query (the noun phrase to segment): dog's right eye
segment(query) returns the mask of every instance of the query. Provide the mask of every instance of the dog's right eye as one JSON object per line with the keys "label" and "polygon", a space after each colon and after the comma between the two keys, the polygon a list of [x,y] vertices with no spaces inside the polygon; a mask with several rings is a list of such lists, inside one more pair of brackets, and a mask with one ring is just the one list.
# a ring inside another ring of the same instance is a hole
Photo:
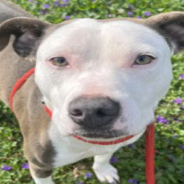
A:
{"label": "dog's right eye", "polygon": [[63,67],[68,65],[68,63],[66,59],[67,58],[61,57],[53,57],[55,58],[51,58],[50,61],[52,64],[58,67]]}
{"label": "dog's right eye", "polygon": [[152,56],[148,55],[141,55],[137,57],[134,63],[134,64],[139,65],[145,65],[151,63],[153,59],[156,59]]}

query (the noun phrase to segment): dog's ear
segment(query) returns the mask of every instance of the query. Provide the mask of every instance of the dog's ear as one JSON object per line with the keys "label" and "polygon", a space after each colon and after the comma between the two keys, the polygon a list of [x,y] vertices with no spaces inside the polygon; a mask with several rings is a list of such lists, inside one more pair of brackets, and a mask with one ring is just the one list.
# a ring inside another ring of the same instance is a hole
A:
{"label": "dog's ear", "polygon": [[15,18],[8,20],[1,24],[0,27],[0,51],[1,51],[8,45],[11,34],[15,36],[15,40],[12,46],[15,52],[22,57],[24,57],[28,56],[35,51],[36,48],[40,39],[44,34],[45,33],[45,29],[49,27],[50,25],[49,23],[43,22],[36,19],[30,18]]}
{"label": "dog's ear", "polygon": [[157,15],[151,17],[145,20],[145,24],[155,30],[160,34],[165,37],[165,38],[169,43],[173,49],[175,54],[184,49],[184,13],[180,12],[172,12],[168,13],[164,13]]}

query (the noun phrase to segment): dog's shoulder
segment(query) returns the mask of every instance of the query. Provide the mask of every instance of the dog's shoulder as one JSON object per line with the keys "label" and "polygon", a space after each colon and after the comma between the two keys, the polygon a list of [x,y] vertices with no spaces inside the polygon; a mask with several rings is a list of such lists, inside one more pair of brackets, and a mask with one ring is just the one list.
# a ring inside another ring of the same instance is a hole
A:
{"label": "dog's shoulder", "polygon": [[11,18],[18,17],[33,17],[32,15],[22,9],[17,5],[14,4],[9,1],[4,0],[0,0],[0,24],[4,21]]}

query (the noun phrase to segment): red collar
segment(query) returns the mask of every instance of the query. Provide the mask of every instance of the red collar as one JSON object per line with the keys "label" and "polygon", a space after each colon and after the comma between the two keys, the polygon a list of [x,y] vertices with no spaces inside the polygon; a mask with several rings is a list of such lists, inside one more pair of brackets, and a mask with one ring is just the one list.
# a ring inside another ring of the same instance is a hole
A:
{"label": "red collar", "polygon": [[[146,136],[146,172],[147,184],[155,184],[154,169],[154,130],[154,125],[152,122],[152,124],[148,126]],[[9,99],[9,105],[12,111],[13,111],[13,98],[16,93],[20,88],[26,81],[35,71],[35,69],[33,68],[26,73],[17,81],[10,94]],[[134,136],[128,136],[124,138],[121,138],[114,141],[101,142],[97,141],[92,141],[86,140],[79,136],[74,135],[74,137],[81,141],[93,144],[102,145],[108,145],[117,144],[128,140],[132,138]],[[50,117],[52,116],[52,112],[46,107],[46,111]]]}

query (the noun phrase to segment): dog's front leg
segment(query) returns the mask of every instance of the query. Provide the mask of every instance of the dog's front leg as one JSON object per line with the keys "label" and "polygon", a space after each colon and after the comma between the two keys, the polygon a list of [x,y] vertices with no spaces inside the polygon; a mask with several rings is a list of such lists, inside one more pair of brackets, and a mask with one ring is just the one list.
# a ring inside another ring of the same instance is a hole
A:
{"label": "dog's front leg", "polygon": [[30,170],[32,177],[34,180],[36,184],[55,184],[52,179],[51,176],[52,170],[46,170],[39,168],[35,165],[31,163],[29,163]]}
{"label": "dog's front leg", "polygon": [[112,157],[113,153],[107,153],[109,154],[102,155],[98,155],[94,157],[94,160],[93,169],[98,179],[102,182],[115,183],[119,183],[119,178],[118,174],[117,169],[110,164],[110,158]]}

